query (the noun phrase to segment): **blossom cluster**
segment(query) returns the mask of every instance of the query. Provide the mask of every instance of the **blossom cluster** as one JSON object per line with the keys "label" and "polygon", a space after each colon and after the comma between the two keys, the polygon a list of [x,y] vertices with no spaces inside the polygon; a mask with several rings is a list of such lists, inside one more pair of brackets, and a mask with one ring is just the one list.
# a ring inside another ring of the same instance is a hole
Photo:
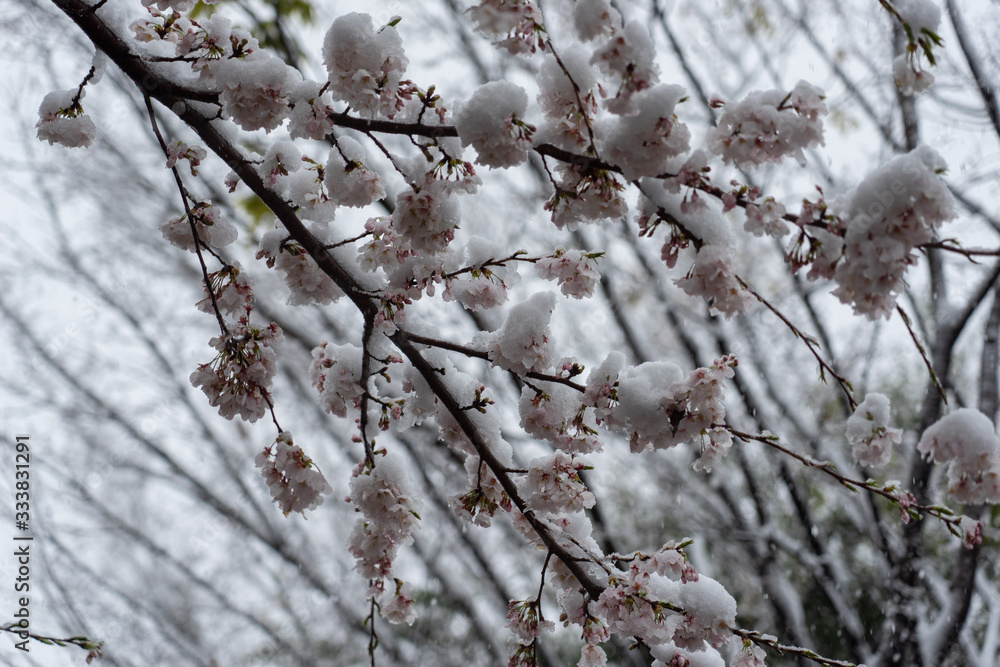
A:
{"label": "blossom cluster", "polygon": [[[216,208],[210,202],[199,202],[189,208],[190,218],[187,214],[167,221],[159,228],[163,237],[174,245],[182,249],[195,252],[196,246],[200,243],[213,248],[220,248],[230,244],[236,240],[238,233],[234,225]],[[193,235],[191,221],[193,221],[194,233]]]}
{"label": "blossom cluster", "polygon": [[360,407],[360,400],[364,390],[361,382],[362,350],[352,345],[340,345],[325,343],[312,350],[313,359],[310,369],[311,382],[319,394],[319,404],[325,411],[340,417],[346,417],[349,409]]}
{"label": "blossom cluster", "polygon": [[390,25],[375,30],[370,15],[353,13],[337,18],[326,35],[323,47],[323,58],[328,74],[334,99],[345,102],[357,112],[372,118],[381,115],[391,118],[401,109],[408,94],[406,84],[403,79],[408,62],[402,47],[402,41],[394,26]]}
{"label": "blossom cluster", "polygon": [[255,466],[260,469],[274,501],[286,516],[295,511],[304,514],[306,510],[313,510],[323,502],[323,497],[332,493],[332,489],[322,474],[315,465],[293,441],[290,433],[280,432],[274,444],[260,452],[255,459]]}
{"label": "blossom cluster", "polygon": [[[932,241],[937,227],[955,216],[953,196],[939,175],[945,168],[944,160],[931,148],[922,146],[907,154],[898,156],[868,176],[849,197],[842,215],[846,226],[842,259],[831,274],[823,276],[833,278],[837,284],[834,294],[844,303],[850,303],[857,314],[863,314],[872,320],[890,316],[895,304],[896,296],[903,288],[903,278],[907,269],[917,261],[913,251],[919,246]],[[836,253],[838,243],[832,238],[827,241],[828,251]]]}
{"label": "blossom cluster", "polygon": [[889,399],[881,393],[869,393],[847,421],[846,430],[847,439],[852,446],[852,454],[859,463],[878,466],[886,464],[891,457],[893,444],[901,443],[902,430],[889,427]]}
{"label": "blossom cluster", "polygon": [[559,246],[551,256],[540,258],[536,264],[536,268],[540,277],[549,280],[556,280],[560,287],[560,291],[565,295],[579,299],[593,295],[600,277],[594,266],[597,260],[604,253],[589,253],[582,250],[567,250]]}
{"label": "blossom cluster", "polygon": [[743,166],[756,166],[768,162],[780,162],[785,156],[794,157],[800,164],[805,165],[804,149],[823,144],[823,130],[821,117],[828,113],[821,90],[801,80],[790,92],[775,90],[750,92],[744,100],[726,105],[716,127],[710,130],[706,138],[708,148],[726,161]]}
{"label": "blossom cluster", "polygon": [[528,53],[534,53],[536,49],[543,48],[541,20],[541,11],[533,0],[482,0],[467,11],[479,31],[492,38],[494,45],[507,51],[513,55]]}
{"label": "blossom cluster", "polygon": [[949,491],[958,502],[970,504],[1000,503],[1000,441],[992,422],[984,413],[971,408],[960,408],[941,418],[924,432],[917,446],[918,451],[936,463],[948,464]]}
{"label": "blossom cluster", "polygon": [[250,326],[245,315],[238,323],[231,325],[228,333],[213,338],[209,344],[219,352],[210,363],[199,365],[190,378],[193,385],[200,388],[208,397],[211,405],[218,408],[223,417],[230,419],[237,415],[252,423],[264,415],[271,404],[268,389],[276,371],[276,358],[275,349],[281,342],[283,338],[280,328],[273,322],[264,328]]}
{"label": "blossom cluster", "polygon": [[412,608],[413,600],[401,583],[396,583],[394,588],[386,590],[385,583],[392,575],[394,559],[400,547],[412,543],[422,502],[413,494],[404,464],[394,455],[387,454],[379,457],[374,465],[367,461],[360,462],[353,471],[348,499],[361,514],[348,540],[349,551],[356,559],[356,568],[360,575],[372,581],[367,597],[382,597],[381,604],[392,611],[386,617],[393,622],[411,623],[416,618]]}
{"label": "blossom cluster", "polygon": [[528,102],[527,95],[521,87],[505,81],[498,81],[481,85],[471,97],[455,114],[455,126],[464,146],[472,145],[478,153],[476,163],[495,168],[516,166],[526,161],[535,128],[523,121]]}

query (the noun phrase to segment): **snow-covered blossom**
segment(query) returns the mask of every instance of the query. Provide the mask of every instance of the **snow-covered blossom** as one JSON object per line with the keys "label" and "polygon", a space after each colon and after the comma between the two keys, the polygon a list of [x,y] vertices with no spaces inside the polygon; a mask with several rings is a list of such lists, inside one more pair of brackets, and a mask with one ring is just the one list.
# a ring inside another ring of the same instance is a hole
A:
{"label": "snow-covered blossom", "polygon": [[746,231],[758,237],[769,235],[775,238],[781,238],[788,233],[788,223],[782,218],[786,213],[786,208],[771,197],[767,197],[762,204],[748,203],[745,208],[746,219],[744,227]]}
{"label": "snow-covered blossom", "polygon": [[527,108],[527,95],[521,87],[505,81],[494,81],[480,86],[473,94],[456,112],[454,122],[463,146],[472,145],[478,153],[476,163],[494,168],[504,168],[518,165],[526,161],[531,147],[531,139],[535,128],[522,120]]}
{"label": "snow-covered blossom", "polygon": [[726,162],[733,162],[742,166],[755,166],[769,162],[778,163],[786,156],[795,158],[802,166],[806,165],[803,150],[823,144],[823,125],[820,117],[827,114],[822,91],[801,80],[790,93],[778,90],[752,91],[743,101],[727,104],[719,119],[717,127],[710,129],[706,137],[707,145],[712,152],[723,157]]}
{"label": "snow-covered blossom", "polygon": [[753,643],[738,636],[735,636],[730,640],[732,655],[730,662],[730,667],[766,667],[766,653],[762,648]]}
{"label": "snow-covered blossom", "polygon": [[491,361],[495,365],[520,375],[533,371],[539,372],[547,370],[552,364],[554,355],[550,341],[551,332],[549,326],[551,314],[555,306],[555,294],[551,292],[540,292],[512,307],[500,329],[488,336],[487,350]]}
{"label": "snow-covered blossom", "polygon": [[609,36],[622,26],[622,18],[618,11],[612,7],[608,0],[578,0],[573,12],[574,25],[581,40],[588,41],[604,36]]}
{"label": "snow-covered blossom", "polygon": [[431,254],[443,251],[454,238],[454,231],[459,225],[459,208],[455,201],[437,188],[425,187],[418,189],[406,189],[398,195],[396,201],[396,209],[392,212],[393,227],[400,238],[405,240],[414,251]]}
{"label": "snow-covered blossom", "polygon": [[257,167],[258,172],[267,187],[273,187],[280,178],[301,169],[302,155],[293,143],[288,141],[279,141],[270,146],[263,160]]}
{"label": "snow-covered blossom", "polygon": [[587,146],[590,141],[590,131],[597,112],[596,96],[593,90],[597,84],[596,73],[589,61],[590,55],[582,45],[574,44],[562,51],[559,62],[551,53],[545,57],[538,76],[539,92],[537,100],[545,118],[536,140],[553,143],[568,149],[575,149]]}
{"label": "snow-covered blossom", "polygon": [[608,171],[587,169],[570,164],[561,164],[555,169],[561,178],[555,184],[556,192],[544,205],[544,209],[550,211],[553,223],[559,228],[568,227],[572,230],[579,221],[618,220],[627,214],[627,205],[621,194],[624,187],[614,174]]}
{"label": "snow-covered blossom", "polygon": [[445,301],[456,300],[469,310],[474,311],[494,308],[506,302],[508,290],[521,280],[512,260],[500,265],[495,260],[503,257],[500,246],[488,239],[478,236],[472,236],[462,250],[446,263],[445,288],[442,296]]}
{"label": "snow-covered blossom", "polygon": [[39,119],[36,125],[38,139],[47,141],[52,145],[57,143],[67,147],[88,147],[92,145],[97,135],[97,129],[91,118],[84,113],[79,101],[83,97],[85,89],[71,89],[50,92],[43,99],[38,111]]}
{"label": "snow-covered blossom", "polygon": [[911,56],[905,55],[899,55],[893,61],[893,73],[896,84],[902,93],[908,95],[917,95],[929,89],[935,79],[932,73],[922,68],[917,60]]}
{"label": "snow-covered blossom", "polygon": [[302,449],[293,443],[291,433],[281,432],[274,444],[260,452],[255,458],[255,466],[261,469],[261,474],[270,490],[272,498],[286,516],[295,511],[302,513],[316,508],[323,502],[324,496],[332,494],[332,488],[310,458],[306,456]]}
{"label": "snow-covered blossom", "polygon": [[591,253],[581,250],[566,250],[559,246],[552,255],[539,259],[535,266],[540,277],[544,279],[557,281],[563,294],[579,299],[592,296],[600,279],[600,275],[593,266],[603,253]]}
{"label": "snow-covered blossom", "polygon": [[175,140],[167,145],[167,160],[166,165],[168,169],[173,168],[176,164],[178,160],[188,160],[191,174],[196,176],[198,174],[197,169],[201,162],[207,155],[206,149],[196,146],[190,146],[180,140]]}
{"label": "snow-covered blossom", "polygon": [[619,376],[625,364],[625,356],[620,352],[614,351],[597,367],[592,370],[588,376],[582,404],[595,408],[595,416],[599,424],[610,415],[613,407],[617,404],[617,385]]}
{"label": "snow-covered blossom", "polygon": [[327,412],[343,418],[347,416],[348,409],[357,407],[363,392],[361,381],[362,350],[350,344],[341,346],[329,343],[324,343],[312,350],[313,361],[310,367],[310,376],[313,385],[319,393],[319,405]]}
{"label": "snow-covered blossom", "polygon": [[[413,493],[408,474],[398,455],[387,454],[378,458],[374,466],[363,460],[353,470],[348,499],[361,514],[348,540],[349,551],[356,559],[355,568],[362,577],[378,580],[369,592],[369,596],[378,594],[384,586],[384,580],[391,577],[393,561],[399,548],[412,543],[422,503]],[[401,587],[397,592],[406,595]]]}
{"label": "snow-covered blossom", "polygon": [[278,127],[289,114],[287,93],[289,87],[295,88],[297,72],[276,57],[262,57],[252,58],[228,58],[215,61],[209,66],[220,89],[220,100],[224,115],[230,118],[246,131],[262,129],[268,132]]}
{"label": "snow-covered blossom", "polygon": [[[200,202],[189,208],[191,216],[194,221],[194,226],[200,241],[211,248],[221,248],[235,241],[238,235],[236,228],[226,217],[209,202]],[[177,247],[192,252],[196,252],[196,245],[187,214],[178,218],[170,219],[161,225],[160,230],[164,238]]]}
{"label": "snow-covered blossom", "polygon": [[410,584],[397,578],[395,582],[395,593],[387,592],[380,601],[381,615],[391,623],[412,625],[417,617],[416,612],[413,607],[412,588]]}
{"label": "snow-covered blossom", "polygon": [[369,14],[352,13],[337,18],[326,34],[323,47],[324,62],[329,75],[330,89],[334,99],[345,102],[355,111],[371,119],[381,115],[391,118],[402,108],[401,87],[408,62],[403,50],[401,38],[393,25],[385,25],[376,32]]}
{"label": "snow-covered blossom", "polygon": [[480,32],[491,38],[495,47],[506,50],[512,55],[534,53],[537,48],[544,48],[542,37],[542,14],[533,0],[484,0],[466,10]]}
{"label": "snow-covered blossom", "polygon": [[[465,466],[472,489],[465,494],[448,497],[448,505],[458,517],[471,524],[482,527],[490,527],[494,516],[499,509],[510,513],[513,507],[512,501],[503,489],[495,475],[479,457],[469,454],[465,461]],[[459,437],[465,438],[453,420],[451,424],[439,414],[437,419],[442,426],[442,438],[451,444]],[[446,429],[443,424],[449,424]]]}
{"label": "snow-covered blossom", "polygon": [[625,24],[624,28],[611,36],[605,44],[594,51],[591,62],[612,79],[617,86],[617,95],[605,102],[610,112],[621,115],[633,115],[637,110],[633,100],[635,94],[650,87],[658,81],[658,68],[655,63],[655,47],[646,25],[638,20],[632,20]]}
{"label": "snow-covered blossom", "polygon": [[[733,376],[737,360],[731,355],[718,360],[710,367],[696,369],[685,379],[677,366],[666,361],[648,362],[619,371],[612,395],[617,404],[603,410],[605,421],[610,428],[624,432],[630,436],[632,450],[639,453],[651,445],[657,449],[672,447],[683,442],[693,441],[702,448],[694,468],[709,470],[717,463],[731,444],[731,434],[723,428],[726,412],[723,402],[723,381]],[[617,360],[608,358],[607,376],[617,365]],[[589,381],[587,393],[592,393]]]}
{"label": "snow-covered blossom", "polygon": [[593,412],[585,409],[586,405],[581,405],[579,395],[574,391],[562,385],[552,384],[546,391],[538,392],[530,387],[525,386],[518,406],[521,418],[520,424],[525,431],[536,438],[549,440],[558,449],[566,453],[584,454],[603,450],[603,444],[597,436],[597,425]]}
{"label": "snow-covered blossom", "polygon": [[218,407],[221,415],[230,420],[237,415],[252,423],[264,415],[271,403],[267,390],[276,371],[276,356],[274,348],[283,340],[280,328],[274,323],[263,329],[249,326],[244,318],[238,323],[230,326],[230,333],[213,338],[209,344],[219,352],[210,363],[200,365],[190,376],[191,384],[200,388],[207,395],[212,406]]}
{"label": "snow-covered blossom", "polygon": [[637,112],[633,115],[611,119],[602,130],[602,154],[607,160],[621,168],[626,179],[633,180],[642,176],[656,176],[665,173],[668,159],[688,151],[691,134],[686,125],[678,120],[675,114],[675,107],[686,94],[682,86],[660,84],[634,95],[633,102]]}
{"label": "snow-covered blossom", "polygon": [[937,463],[950,463],[948,474],[950,493],[961,503],[1000,503],[1000,440],[990,419],[980,411],[970,408],[960,408],[941,418],[924,432],[917,446],[918,451]]}
{"label": "snow-covered blossom", "polygon": [[373,272],[379,268],[389,270],[393,267],[401,265],[412,252],[406,244],[400,245],[394,234],[392,226],[392,219],[388,217],[375,217],[366,221],[365,230],[371,234],[371,239],[362,246],[356,261],[365,269]]}
{"label": "snow-covered blossom", "polygon": [[617,573],[611,579],[611,584],[603,591],[595,605],[591,605],[592,612],[605,619],[610,631],[625,636],[640,637],[652,645],[662,644],[670,640],[674,633],[678,617],[669,613],[666,607],[650,595],[649,578],[644,576],[636,578],[633,572]]}
{"label": "snow-covered blossom", "polygon": [[958,518],[958,523],[957,530],[961,532],[964,545],[967,549],[972,549],[977,545],[982,543],[982,530],[983,526],[981,522],[964,515]]}
{"label": "snow-covered blossom", "polygon": [[[249,313],[253,306],[253,299],[252,284],[248,275],[236,261],[209,275],[209,281],[212,287],[215,304],[221,312],[238,318]],[[206,296],[196,304],[198,309],[209,314],[213,313],[213,301],[206,288]]]}
{"label": "snow-covered blossom", "polygon": [[155,6],[158,10],[163,11],[173,10],[175,12],[186,12],[193,8],[195,4],[195,0],[142,0],[142,5],[145,7]]}
{"label": "snow-covered blossom", "polygon": [[685,611],[686,615],[684,621],[675,632],[673,640],[679,647],[697,651],[703,647],[702,641],[708,642],[713,648],[718,648],[732,636],[729,628],[734,627],[737,609],[736,601],[718,581],[703,575],[696,580],[681,584],[677,588],[677,602]]}
{"label": "snow-covered blossom", "polygon": [[561,451],[534,459],[529,462],[527,475],[521,483],[520,491],[528,507],[542,514],[559,514],[567,512],[575,512],[592,507],[595,502],[595,497],[586,487],[580,477],[580,472],[588,468],[585,462]]}
{"label": "snow-covered blossom", "polygon": [[334,218],[338,204],[331,199],[323,178],[323,168],[309,158],[302,158],[309,166],[305,169],[301,169],[294,171],[287,176],[282,177],[279,190],[297,209],[296,213],[301,220],[309,220],[326,224]]}
{"label": "snow-covered blossom", "polygon": [[713,308],[723,313],[727,318],[746,312],[753,300],[751,296],[739,283],[733,270],[735,261],[732,248],[718,245],[706,245],[699,250],[691,267],[686,275],[674,282],[690,296],[700,296],[710,301]]}
{"label": "snow-covered blossom", "polygon": [[332,132],[333,128],[331,100],[328,93],[319,96],[320,85],[311,81],[307,81],[292,87],[288,97],[291,108],[288,129],[292,139],[301,138],[307,138],[322,141]]}
{"label": "snow-covered blossom", "polygon": [[711,647],[706,647],[702,642],[700,650],[691,650],[680,647],[671,642],[650,647],[652,655],[656,658],[653,662],[651,667],[726,667],[726,663],[719,652]]}
{"label": "snow-covered blossom", "polygon": [[344,136],[337,138],[335,146],[330,152],[325,172],[325,183],[332,199],[341,205],[355,207],[363,207],[385,197],[385,184],[378,172],[369,168],[366,164],[367,157],[363,146],[351,137]]}
{"label": "snow-covered blossom", "polygon": [[852,446],[852,454],[859,463],[878,466],[886,464],[891,457],[893,444],[901,443],[902,429],[889,428],[889,399],[881,393],[869,393],[847,421],[846,428],[847,439]]}
{"label": "snow-covered blossom", "polygon": [[[257,259],[266,258],[268,267],[278,269],[282,274],[291,292],[289,303],[293,305],[302,305],[314,303],[322,305],[329,304],[343,295],[341,291],[327,274],[319,267],[306,250],[281,227],[277,227],[262,235],[259,249],[256,255]],[[311,230],[315,235],[323,235],[323,230],[314,226]]]}
{"label": "snow-covered blossom", "polygon": [[889,318],[895,305],[896,295],[903,287],[903,277],[908,267],[916,262],[913,249],[934,239],[935,228],[955,216],[954,201],[950,191],[938,174],[944,170],[944,161],[932,148],[922,146],[909,153],[895,158],[868,176],[850,197],[843,217],[847,224],[843,259],[836,268],[834,278],[838,286],[833,292],[844,303],[851,303],[855,312],[873,320],[883,316]]}

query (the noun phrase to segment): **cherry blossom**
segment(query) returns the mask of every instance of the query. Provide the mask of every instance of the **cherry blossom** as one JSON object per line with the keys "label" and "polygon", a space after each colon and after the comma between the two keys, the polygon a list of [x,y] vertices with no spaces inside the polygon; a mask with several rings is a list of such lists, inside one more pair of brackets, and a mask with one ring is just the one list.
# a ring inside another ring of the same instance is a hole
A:
{"label": "cherry blossom", "polygon": [[271,493],[273,500],[287,517],[293,511],[304,514],[306,510],[313,510],[323,502],[325,496],[332,494],[332,489],[312,460],[308,458],[300,447],[294,444],[291,435],[282,431],[274,444],[260,452],[255,459],[255,466],[261,469],[261,473]]}
{"label": "cherry blossom", "polygon": [[96,139],[97,129],[91,118],[83,112],[79,101],[84,96],[82,87],[79,91],[74,89],[54,91],[47,94],[40,105],[38,113],[39,120],[36,126],[38,138],[53,145],[58,143],[70,148],[91,146]]}
{"label": "cherry blossom", "polygon": [[[199,202],[190,208],[190,219],[194,221],[194,227],[199,241],[203,244],[213,248],[220,248],[230,244],[236,240],[238,233],[234,225],[217,209],[209,202]],[[196,243],[188,215],[166,221],[160,228],[163,237],[175,246],[192,252],[196,252]]]}
{"label": "cherry blossom", "polygon": [[504,81],[495,81],[480,86],[455,114],[455,125],[464,146],[472,145],[477,151],[476,163],[495,168],[503,168],[515,166],[527,160],[534,128],[522,120],[527,108],[527,95],[521,87]]}
{"label": "cherry blossom", "polygon": [[371,118],[382,116],[392,118],[402,107],[401,88],[408,61],[403,51],[401,38],[393,25],[385,26],[376,31],[368,14],[351,13],[337,18],[327,33],[323,44],[323,59],[329,75],[330,89],[334,99],[345,102],[355,111]]}
{"label": "cherry blossom", "polygon": [[805,164],[803,149],[823,144],[823,129],[820,117],[828,113],[821,90],[801,80],[790,93],[777,90],[751,92],[742,102],[727,104],[714,129],[707,136],[707,146],[725,160],[743,166],[755,166],[768,162],[779,162],[786,156],[795,158],[800,164]]}
{"label": "cherry blossom", "polygon": [[542,30],[541,23],[541,12],[533,0],[483,0],[467,10],[480,32],[492,38],[494,46],[504,49],[513,55],[532,53],[539,48],[543,48],[543,42],[539,34]]}
{"label": "cherry blossom", "polygon": [[366,165],[367,156],[363,147],[352,137],[339,137],[330,153],[325,172],[325,183],[332,200],[344,206],[363,207],[385,197],[385,185],[383,179],[377,172]]}
{"label": "cherry blossom", "polygon": [[248,325],[244,317],[229,333],[213,338],[209,344],[219,352],[210,363],[200,365],[190,376],[191,383],[205,393],[213,407],[218,407],[221,415],[229,420],[237,415],[252,423],[264,415],[271,404],[268,391],[276,370],[276,359],[275,348],[284,340],[280,329],[274,322],[262,329]]}
{"label": "cherry blossom", "polygon": [[337,345],[329,343],[324,343],[312,350],[313,361],[310,367],[310,375],[313,385],[319,393],[319,405],[326,411],[342,418],[347,416],[348,410],[358,408],[364,390],[361,381],[362,350],[351,345]]}
{"label": "cherry blossom", "polygon": [[846,222],[843,259],[837,266],[833,277],[839,286],[833,292],[842,302],[852,304],[856,313],[865,315],[870,319],[890,316],[906,270],[917,261],[912,251],[919,245],[933,240],[935,229],[955,216],[953,196],[939,176],[945,167],[943,159],[931,148],[922,146],[910,153],[895,158],[868,176],[849,198],[843,216]]}
{"label": "cherry blossom", "polygon": [[[349,551],[356,559],[356,569],[362,577],[382,582],[392,576],[393,561],[399,548],[412,543],[422,503],[411,491],[409,478],[403,463],[393,455],[387,454],[378,458],[375,466],[364,460],[353,469],[349,500],[361,514],[348,540]],[[397,599],[395,604],[400,605],[403,612],[401,620],[409,622],[406,606]],[[378,583],[369,591],[369,595],[381,593],[382,584]],[[398,597],[396,592],[389,592],[389,596]],[[399,587],[398,593],[406,593]]]}
{"label": "cherry blossom", "polygon": [[540,277],[550,280],[556,280],[560,286],[560,291],[565,295],[580,299],[593,295],[600,278],[599,274],[594,267],[598,259],[604,253],[589,253],[582,250],[568,250],[559,246],[551,256],[539,259],[536,263],[536,268]]}
{"label": "cherry blossom", "polygon": [[889,427],[889,399],[882,394],[869,393],[847,421],[847,438],[852,446],[852,453],[855,459],[862,464],[880,466],[888,462],[892,453],[892,446],[901,442],[902,430]]}
{"label": "cherry blossom", "polygon": [[294,88],[301,80],[301,76],[276,57],[258,56],[244,59],[230,58],[213,61],[210,68],[220,89],[223,113],[247,131],[263,129],[268,133],[281,125],[290,112],[287,95],[290,88]]}
{"label": "cherry blossom", "polygon": [[960,408],[944,416],[924,432],[917,446],[918,451],[937,463],[950,463],[948,474],[950,493],[961,503],[1000,503],[1000,441],[990,419],[980,411],[970,408]]}
{"label": "cherry blossom", "polygon": [[500,329],[486,337],[489,357],[492,362],[501,368],[523,375],[531,371],[543,371],[549,368],[554,361],[550,341],[549,321],[555,305],[555,295],[551,292],[540,292],[512,308]]}

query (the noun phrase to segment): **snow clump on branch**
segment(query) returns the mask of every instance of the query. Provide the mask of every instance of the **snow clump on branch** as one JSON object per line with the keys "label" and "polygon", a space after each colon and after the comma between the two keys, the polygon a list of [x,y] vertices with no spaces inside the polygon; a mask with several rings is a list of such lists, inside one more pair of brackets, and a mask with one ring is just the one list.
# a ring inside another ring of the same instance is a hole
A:
{"label": "snow clump on branch", "polygon": [[402,41],[395,27],[388,25],[375,31],[369,14],[352,13],[337,18],[325,36],[323,48],[324,63],[329,74],[330,89],[334,99],[345,102],[355,111],[369,118],[381,116],[392,118],[401,108],[401,87],[408,62],[403,50]]}
{"label": "snow clump on branch", "polygon": [[706,139],[708,148],[727,162],[733,162],[741,166],[758,166],[768,162],[779,163],[786,156],[795,158],[801,165],[805,165],[804,149],[824,144],[822,118],[828,112],[821,89],[801,80],[790,93],[777,90],[753,91],[742,101],[726,105],[716,127],[709,130]]}
{"label": "snow clump on branch", "polygon": [[224,115],[230,118],[247,132],[262,129],[268,132],[277,128],[290,113],[287,96],[289,88],[293,88],[301,82],[301,75],[278,58],[264,55],[258,50],[259,57],[227,58],[213,61],[210,68],[220,89],[220,99]]}
{"label": "snow clump on branch", "polygon": [[77,97],[83,98],[83,90],[70,89],[50,92],[43,99],[38,111],[39,119],[36,125],[38,139],[48,141],[50,145],[61,144],[67,147],[88,147],[92,145],[97,135],[97,129],[91,118],[84,113]]}
{"label": "snow clump on branch", "polygon": [[535,128],[522,120],[527,108],[527,95],[521,87],[505,81],[495,81],[480,86],[473,94],[471,98],[458,108],[455,115],[455,125],[463,146],[473,145],[478,154],[476,163],[495,168],[504,168],[518,165],[526,161],[531,147],[531,138]]}
{"label": "snow clump on branch", "polygon": [[839,286],[832,292],[844,303],[851,303],[856,314],[864,314],[871,320],[890,316],[895,306],[897,293],[902,290],[905,271],[918,260],[912,251],[919,246],[934,241],[936,228],[955,216],[953,196],[939,175],[945,170],[945,163],[939,154],[927,146],[922,146],[909,153],[895,158],[874,172],[862,182],[850,197],[844,217],[846,228],[843,258],[832,277]]}
{"label": "snow clump on branch", "polygon": [[1000,441],[990,419],[980,411],[969,408],[961,408],[943,417],[925,431],[917,446],[918,451],[937,463],[950,463],[948,474],[950,492],[957,501],[970,504],[989,503],[1000,503]]}
{"label": "snow clump on branch", "polygon": [[679,121],[674,112],[676,105],[683,99],[685,92],[682,86],[661,84],[635,95],[634,102],[637,113],[630,116],[611,119],[601,128],[602,150],[606,159],[620,167],[626,179],[633,180],[642,176],[654,177],[665,173],[668,159],[688,151],[691,134],[687,126]]}
{"label": "snow clump on branch", "polygon": [[852,446],[852,454],[859,463],[878,466],[886,464],[891,457],[893,444],[901,443],[902,433],[901,429],[889,427],[890,406],[889,399],[881,393],[869,393],[847,421],[846,428],[847,439]]}
{"label": "snow clump on branch", "polygon": [[512,307],[507,317],[499,330],[485,336],[489,357],[493,364],[522,376],[532,371],[543,372],[552,366],[554,355],[550,342],[551,333],[549,327],[550,318],[555,305],[555,294],[551,292],[538,292],[525,301]]}

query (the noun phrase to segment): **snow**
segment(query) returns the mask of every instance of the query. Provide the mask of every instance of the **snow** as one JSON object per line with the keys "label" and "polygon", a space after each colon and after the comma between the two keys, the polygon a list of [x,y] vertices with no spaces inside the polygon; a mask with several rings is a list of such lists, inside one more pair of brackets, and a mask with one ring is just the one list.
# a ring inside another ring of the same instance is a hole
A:
{"label": "snow", "polygon": [[917,261],[912,251],[919,245],[933,241],[936,228],[956,216],[953,196],[939,175],[945,168],[944,159],[930,147],[921,146],[910,153],[896,157],[872,173],[862,181],[849,198],[843,217],[847,225],[843,259],[832,276],[839,286],[833,292],[843,303],[851,303],[856,313],[865,315],[872,320],[890,316],[895,305],[897,295],[903,288],[903,277],[908,268]]}
{"label": "snow", "polygon": [[892,445],[900,443],[902,438],[902,429],[889,428],[890,406],[889,399],[881,393],[869,393],[847,421],[846,426],[847,439],[852,446],[852,454],[856,460],[862,464],[880,466],[888,463],[892,453]]}
{"label": "snow", "polygon": [[943,417],[925,431],[916,449],[936,463],[949,463],[949,491],[958,501],[967,503],[1000,502],[1000,442],[992,422],[986,415],[972,408],[960,408]]}
{"label": "snow", "polygon": [[470,99],[456,107],[454,123],[464,146],[472,145],[478,153],[476,163],[495,168],[504,168],[518,165],[526,161],[531,147],[531,132],[522,120],[527,110],[528,96],[522,87],[505,81],[495,81],[479,86]]}
{"label": "snow", "polygon": [[394,26],[384,26],[376,32],[369,14],[351,13],[337,18],[325,36],[323,47],[323,57],[331,85],[330,89],[334,99],[348,104],[356,112],[368,118],[383,116],[390,118],[401,108],[398,98],[401,83],[408,61],[403,51],[402,41]]}
{"label": "snow", "polygon": [[691,134],[687,126],[678,120],[675,114],[675,107],[685,95],[685,89],[677,85],[660,84],[636,94],[632,99],[636,113],[626,117],[616,117],[609,120],[600,128],[601,143],[600,148],[605,159],[621,168],[626,179],[631,180],[644,176],[657,176],[666,172],[667,159],[688,152]]}
{"label": "snow", "polygon": [[549,369],[554,361],[552,347],[550,341],[551,333],[549,326],[551,315],[555,307],[556,298],[554,292],[539,292],[511,308],[500,329],[487,337],[488,342],[487,347],[490,359],[494,365],[522,376],[532,371],[543,372]]}

